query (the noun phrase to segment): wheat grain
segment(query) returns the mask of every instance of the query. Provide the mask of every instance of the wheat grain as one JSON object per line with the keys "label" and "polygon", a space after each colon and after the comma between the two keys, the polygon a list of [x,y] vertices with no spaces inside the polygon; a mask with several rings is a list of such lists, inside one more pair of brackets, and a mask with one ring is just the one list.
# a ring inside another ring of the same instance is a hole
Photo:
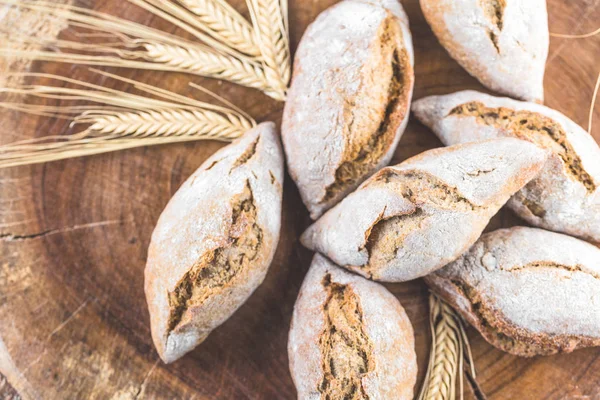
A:
{"label": "wheat grain", "polygon": [[472,377],[475,375],[469,343],[460,317],[444,302],[432,293],[429,298],[430,318],[430,323],[432,334],[432,343],[426,376],[418,400],[454,400],[456,396],[456,380],[458,377],[460,398],[463,399],[463,361],[467,351],[467,359]]}
{"label": "wheat grain", "polygon": [[179,0],[179,2],[196,15],[212,35],[226,44],[242,52],[251,56],[260,57],[260,52],[259,48],[256,43],[252,26],[240,15],[225,2],[221,0]]}
{"label": "wheat grain", "polygon": [[287,11],[287,2],[281,3],[280,0],[247,0],[254,26],[255,33],[262,57],[263,67],[266,78],[270,86],[284,98],[291,75],[289,43],[286,18],[283,13]]}
{"label": "wheat grain", "polygon": [[43,74],[21,74],[30,77],[41,77],[55,79],[62,83],[76,84],[83,88],[72,88],[61,86],[28,85],[15,88],[3,88],[0,92],[24,94],[42,98],[50,98],[64,100],[85,100],[96,105],[78,106],[49,106],[18,103],[0,103],[0,107],[17,110],[39,115],[52,115],[73,120],[72,125],[87,124],[87,128],[73,135],[49,136],[19,141],[0,146],[0,168],[44,162],[107,152],[142,146],[209,139],[228,141],[238,137],[256,124],[252,119],[236,109],[212,105],[192,99],[155,87],[105,73],[98,73],[132,84],[138,89],[157,98],[136,95],[58,76]]}

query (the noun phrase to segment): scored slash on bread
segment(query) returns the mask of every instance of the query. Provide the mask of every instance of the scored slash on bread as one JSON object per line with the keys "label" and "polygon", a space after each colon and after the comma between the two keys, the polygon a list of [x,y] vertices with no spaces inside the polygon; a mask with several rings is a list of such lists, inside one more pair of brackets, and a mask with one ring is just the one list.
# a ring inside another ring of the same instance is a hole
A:
{"label": "scored slash on bread", "polygon": [[300,399],[396,399],[409,400],[413,398],[413,388],[416,382],[417,368],[413,328],[403,308],[395,296],[381,285],[342,269],[317,253],[305,278],[295,305],[289,335],[288,350],[291,373]]}
{"label": "scored slash on bread", "polygon": [[162,213],[152,235],[145,272],[145,291],[150,314],[152,337],[160,357],[166,362],[172,362],[201,343],[211,331],[230,317],[263,281],[276,249],[280,233],[283,177],[283,155],[274,123],[262,123],[246,133],[239,139],[215,153],[179,188]]}
{"label": "scored slash on bread", "polygon": [[286,154],[289,173],[297,185],[304,203],[314,220],[338,202],[368,177],[389,162],[407,124],[414,81],[412,44],[407,18],[399,3],[394,0],[369,1],[365,0],[345,0],[324,11],[307,29],[296,52],[292,82],[285,106],[282,124],[282,139]]}
{"label": "scored slash on bread", "polygon": [[385,168],[378,172],[306,230],[301,237],[302,245],[325,255],[339,265],[372,279],[395,282],[415,279],[438,269],[457,258],[477,240],[493,215],[501,208],[512,195],[538,174],[546,159],[546,153],[533,144],[517,139],[506,138],[430,150],[397,165]]}
{"label": "scored slash on bread", "polygon": [[483,235],[471,249],[456,261],[425,278],[431,289],[449,303],[493,345],[511,354],[527,357],[573,351],[577,348],[600,345],[600,249],[583,241],[565,235],[534,228],[517,227],[509,229],[502,229]]}
{"label": "scored slash on bread", "polygon": [[590,241],[600,243],[600,148],[591,135],[571,120],[557,111],[541,105],[492,96],[474,91],[463,91],[452,94],[426,97],[413,103],[413,110],[417,118],[436,133],[445,146],[501,137],[514,137],[530,141],[549,151],[549,159],[542,172],[511,199],[508,204],[518,215],[533,225],[583,238]]}
{"label": "scored slash on bread", "polygon": [[529,101],[543,102],[543,81],[549,44],[548,19],[545,0],[420,0],[421,8],[427,21],[440,42],[452,57],[468,72],[492,90],[517,98]]}

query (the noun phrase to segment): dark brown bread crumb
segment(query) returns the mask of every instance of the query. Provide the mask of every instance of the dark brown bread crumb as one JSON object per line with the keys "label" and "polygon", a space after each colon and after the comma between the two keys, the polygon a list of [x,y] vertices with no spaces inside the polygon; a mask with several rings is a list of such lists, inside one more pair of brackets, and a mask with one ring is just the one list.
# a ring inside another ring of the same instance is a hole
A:
{"label": "dark brown bread crumb", "polygon": [[255,141],[247,148],[235,162],[232,166],[231,171],[232,171],[236,168],[244,164],[255,154],[258,143],[261,137],[257,137]]}
{"label": "dark brown bread crumb", "polygon": [[[361,130],[362,126],[353,126],[354,119],[353,110],[356,106],[354,100],[348,100],[345,105],[344,120],[348,125],[349,145],[343,157],[344,161],[337,168],[335,182],[326,188],[326,192],[320,202],[324,203],[330,200],[353,185],[375,167],[392,144],[398,129],[408,110],[410,83],[405,81],[405,77],[412,75],[409,57],[405,49],[399,46],[403,42],[402,34],[394,17],[390,15],[383,23],[382,33],[380,39],[382,55],[390,54],[391,61],[389,65],[382,65],[381,68],[392,71],[390,80],[385,108],[380,116],[380,124],[375,132],[365,132]],[[388,75],[382,71],[379,75]]]}
{"label": "dark brown bread crumb", "polygon": [[533,215],[539,218],[544,218],[546,215],[546,210],[538,203],[529,199],[525,198],[521,200],[521,202]]}
{"label": "dark brown bread crumb", "polygon": [[397,250],[402,246],[407,235],[419,229],[421,224],[430,216],[421,209],[424,204],[440,209],[463,211],[469,211],[479,208],[464,197],[454,188],[449,186],[434,176],[423,172],[397,172],[386,170],[370,184],[384,184],[416,205],[416,211],[411,214],[395,216],[385,219],[379,219],[367,233],[366,249],[369,255],[369,262],[363,267],[367,273],[372,265],[383,265],[391,261],[396,255]]}
{"label": "dark brown bread crumb", "polygon": [[319,386],[322,399],[330,400],[339,399],[357,400],[369,398],[362,384],[362,377],[374,369],[374,362],[372,358],[373,345],[364,328],[363,313],[357,296],[350,287],[331,281],[331,275],[327,274],[324,278],[322,283],[327,293],[327,298],[324,304],[325,327],[319,341],[322,357],[323,378]]}
{"label": "dark brown bread crumb", "polygon": [[[503,28],[503,20],[504,12],[506,5],[506,0],[480,0],[480,4],[483,9],[485,16],[497,27],[500,32]],[[488,35],[498,53],[500,53],[499,40],[497,34],[492,30],[488,30]]]}
{"label": "dark brown bread crumb", "polygon": [[181,321],[186,311],[191,307],[200,305],[213,293],[229,283],[241,270],[248,268],[249,264],[257,257],[262,243],[262,231],[256,222],[256,210],[249,182],[243,191],[233,199],[233,208],[231,225],[229,231],[230,243],[225,247],[218,248],[203,255],[197,263],[183,277],[173,291],[169,293],[170,316],[168,327],[169,331],[175,330]]}
{"label": "dark brown bread crumb", "polygon": [[566,138],[566,133],[559,124],[550,118],[538,113],[522,110],[514,110],[502,107],[495,108],[487,107],[481,102],[470,102],[458,106],[451,110],[448,115],[453,115],[467,117],[475,117],[479,124],[488,125],[507,130],[515,137],[533,142],[543,148],[551,150],[562,158],[566,166],[567,173],[584,185],[588,192],[594,192],[597,186],[593,179],[584,169],[580,158]]}

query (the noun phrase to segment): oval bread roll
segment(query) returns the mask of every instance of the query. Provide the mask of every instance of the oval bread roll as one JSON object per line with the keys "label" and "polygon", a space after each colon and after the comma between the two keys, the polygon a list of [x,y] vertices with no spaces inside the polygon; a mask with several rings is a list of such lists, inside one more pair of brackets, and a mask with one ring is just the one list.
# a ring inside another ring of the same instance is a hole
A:
{"label": "oval bread roll", "polygon": [[403,308],[397,299],[381,285],[345,271],[317,253],[304,281],[295,305],[289,336],[288,349],[291,373],[298,393],[298,399],[306,400],[333,399],[402,399],[411,400],[416,379],[417,367],[412,326]]}
{"label": "oval bread roll", "polygon": [[264,123],[246,133],[238,140],[216,152],[182,185],[169,202],[160,217],[152,236],[145,273],[145,290],[150,314],[152,337],[160,357],[166,362],[172,362],[201,343],[211,331],[231,316],[263,281],[278,243],[281,220],[283,168],[283,156],[274,123]]}
{"label": "oval bread roll", "polygon": [[517,227],[487,233],[465,254],[453,263],[425,278],[430,287],[449,303],[493,345],[504,351],[521,356],[547,355],[562,352],[570,352],[577,348],[600,345],[600,249],[583,241],[564,235],[533,228]]}
{"label": "oval bread roll", "polygon": [[364,183],[361,187],[324,215],[303,233],[301,240],[306,247],[322,253],[336,263],[369,278],[394,282],[411,280],[425,275],[456,259],[476,241],[491,218],[515,192],[537,175],[545,162],[545,152],[533,144],[520,140],[506,138],[427,151],[396,166],[384,168]]}
{"label": "oval bread roll", "polygon": [[282,138],[287,158],[288,168],[313,219],[338,202],[369,176],[389,162],[408,121],[414,79],[413,68],[413,52],[407,18],[399,3],[389,0],[381,1],[345,0],[323,12],[306,30],[295,56],[293,79],[285,106],[282,127]]}
{"label": "oval bread roll", "polygon": [[549,44],[548,18],[546,8],[546,0],[420,0],[421,8],[426,19],[440,42],[454,59],[468,72],[492,90],[517,98],[529,101],[543,102],[543,81]]}
{"label": "oval bread roll", "polygon": [[518,215],[533,225],[555,231],[562,232],[591,241],[600,243],[600,148],[591,135],[564,115],[547,107],[536,104],[495,97],[473,91],[462,91],[450,95],[426,97],[415,102],[413,109],[417,118],[434,131],[444,144],[450,145],[502,137],[515,137],[535,143],[542,148],[549,150],[550,155],[542,173],[520,191],[510,200],[509,205]]}

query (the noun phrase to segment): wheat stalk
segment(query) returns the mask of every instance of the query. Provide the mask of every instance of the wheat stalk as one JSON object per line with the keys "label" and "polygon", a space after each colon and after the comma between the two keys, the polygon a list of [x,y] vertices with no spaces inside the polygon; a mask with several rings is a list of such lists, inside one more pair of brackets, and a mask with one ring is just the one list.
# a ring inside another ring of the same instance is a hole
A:
{"label": "wheat stalk", "polygon": [[291,74],[291,69],[287,15],[287,0],[247,0],[254,27],[255,33],[262,57],[263,68],[265,72],[266,78],[272,88],[284,99]]}
{"label": "wheat stalk", "polygon": [[159,109],[147,111],[129,112],[116,112],[112,114],[93,115],[87,114],[74,120],[79,123],[89,123],[93,124],[87,129],[91,136],[107,134],[118,135],[127,135],[131,137],[172,136],[204,135],[208,138],[214,138],[230,140],[240,136],[240,120],[234,121],[232,117],[225,117],[213,111],[175,109]]}
{"label": "wheat stalk", "polygon": [[575,39],[586,38],[594,36],[600,33],[600,28],[599,28],[595,30],[594,31],[582,34],[570,34],[550,33],[550,36],[554,37],[571,39]]}
{"label": "wheat stalk", "polygon": [[600,87],[600,74],[599,72],[595,85],[592,96],[592,99],[590,105],[588,120],[588,134],[592,134],[594,107],[596,103],[597,98]]}
{"label": "wheat stalk", "polygon": [[[53,61],[102,66],[109,66],[190,73],[212,78],[228,80],[235,83],[261,90],[270,96],[280,100],[284,100],[285,92],[280,85],[266,75],[261,61],[243,54],[237,50],[215,40],[201,31],[204,26],[195,15],[171,2],[160,0],[127,0],[174,24],[206,42],[209,46],[194,42],[139,24],[107,14],[68,5],[63,9],[58,9],[51,3],[43,1],[32,2],[25,0],[0,0],[0,4],[10,4],[37,11],[53,13],[69,22],[69,26],[87,29],[92,34],[80,35],[87,39],[94,37],[111,38],[112,41],[101,43],[87,41],[57,40],[49,42],[37,41],[41,45],[54,45],[61,49],[92,54],[67,53],[33,50],[17,51],[10,49],[0,49],[0,54],[18,55],[44,61]],[[23,42],[33,42],[33,38],[22,38]],[[16,37],[16,33],[6,34],[5,38]]]}
{"label": "wheat stalk", "polygon": [[431,292],[429,299],[430,321],[432,336],[432,343],[426,376],[418,400],[456,400],[456,381],[458,377],[460,398],[463,399],[463,361],[466,349],[469,372],[474,379],[475,373],[470,348],[462,320],[449,306]]}
{"label": "wheat stalk", "polygon": [[[596,101],[600,87],[600,74],[599,72],[593,91],[592,98],[589,111],[588,120],[588,133],[592,134],[593,115],[593,111]],[[580,39],[592,37],[600,34],[600,28],[595,30],[587,33],[581,34],[566,34],[550,33],[550,36],[561,38],[570,39]]]}
{"label": "wheat stalk", "polygon": [[99,74],[132,84],[147,95],[136,95],[59,76],[44,74],[20,74],[25,77],[38,77],[54,79],[63,85],[67,83],[77,85],[77,89],[61,86],[27,85],[14,88],[2,88],[0,92],[22,94],[66,101],[88,101],[95,105],[49,106],[10,102],[0,103],[0,107],[40,115],[71,119],[71,126],[85,124],[89,126],[75,134],[28,139],[0,146],[0,168],[52,161],[143,146],[210,139],[228,141],[238,137],[256,124],[250,117],[229,103],[224,107],[198,101],[155,87],[96,70]]}
{"label": "wheat stalk", "polygon": [[224,0],[179,0],[179,2],[196,15],[207,28],[212,35],[231,47],[251,56],[259,57],[261,53],[255,39],[252,26],[230,6]]}

